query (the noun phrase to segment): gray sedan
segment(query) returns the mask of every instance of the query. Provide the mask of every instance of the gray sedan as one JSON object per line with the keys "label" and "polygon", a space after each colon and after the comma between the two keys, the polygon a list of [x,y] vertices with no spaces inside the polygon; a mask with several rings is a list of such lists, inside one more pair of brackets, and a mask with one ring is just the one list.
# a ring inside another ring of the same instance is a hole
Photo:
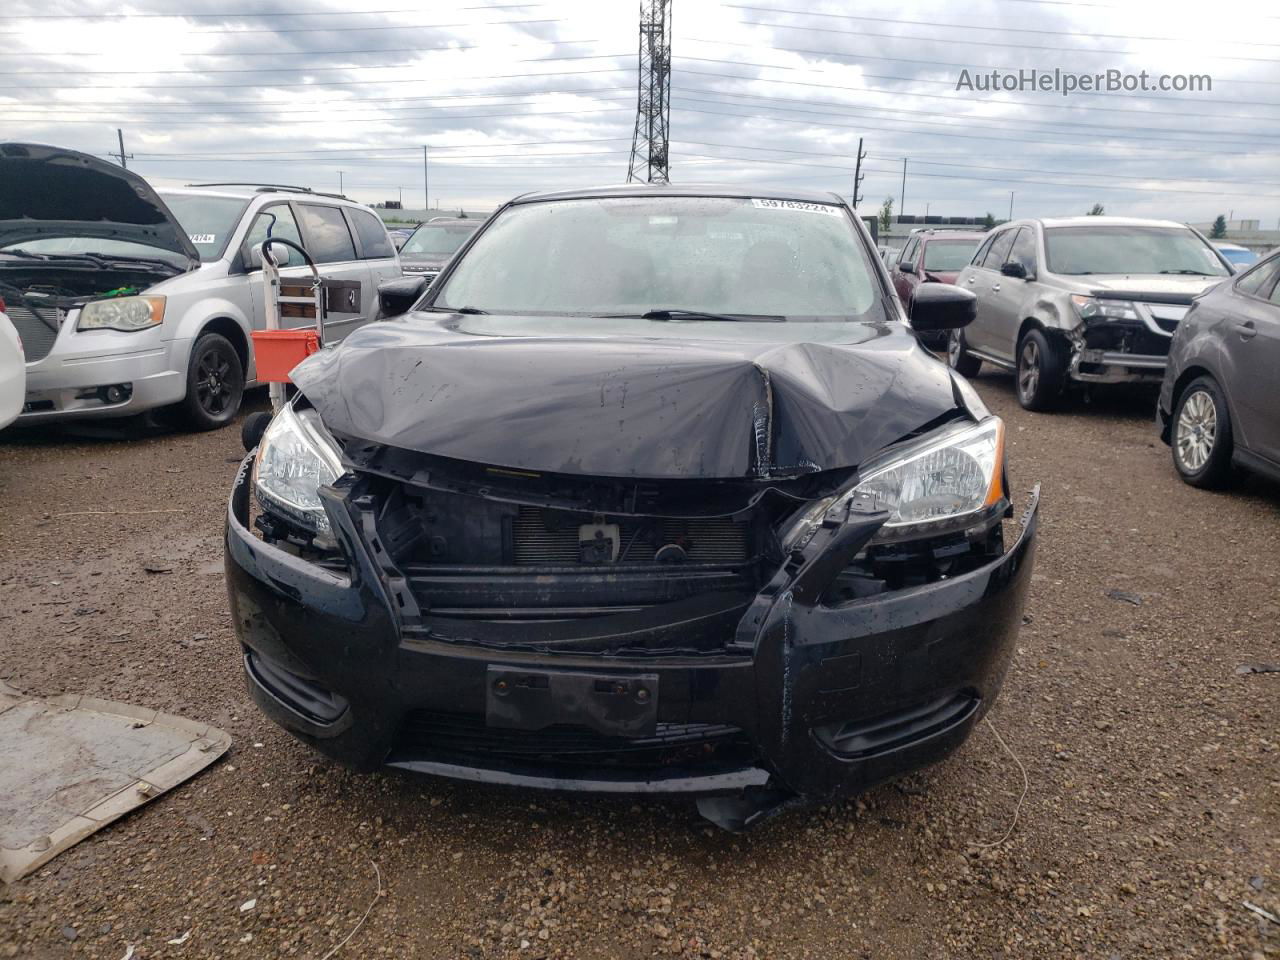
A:
{"label": "gray sedan", "polygon": [[1222,283],[1196,300],[1174,334],[1159,401],[1162,438],[1171,445],[1174,467],[1187,483],[1201,487],[1222,487],[1229,481],[1233,463],[1280,479],[1280,329],[1280,254],[1278,250],[1237,278]]}

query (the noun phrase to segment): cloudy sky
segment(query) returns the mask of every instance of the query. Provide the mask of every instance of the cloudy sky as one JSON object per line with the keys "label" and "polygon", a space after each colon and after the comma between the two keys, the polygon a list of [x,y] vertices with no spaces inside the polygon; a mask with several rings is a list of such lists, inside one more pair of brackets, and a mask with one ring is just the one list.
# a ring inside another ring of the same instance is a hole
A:
{"label": "cloudy sky", "polygon": [[[857,140],[865,142],[863,212],[902,192],[903,157],[907,158],[905,213],[1002,216],[1015,215],[1075,214],[1100,201],[1109,213],[1204,221],[1220,213],[1280,224],[1280,11],[1271,0],[1231,0],[1229,17],[1198,3],[995,0],[911,3],[852,0],[674,0],[671,138],[672,180],[748,182],[851,193]],[[130,166],[160,185],[225,179],[304,184],[372,202],[403,197],[406,208],[423,205],[422,145],[429,147],[431,202],[480,211],[524,190],[624,180],[635,117],[638,4],[633,0],[569,0],[524,4],[459,0],[373,0],[363,13],[331,0],[140,0],[9,0],[0,10],[0,139],[52,142],[102,155],[116,149],[116,128],[123,128]],[[1107,71],[1210,75],[1212,91],[1084,94],[957,92],[959,74],[1025,68],[1089,73]]]}

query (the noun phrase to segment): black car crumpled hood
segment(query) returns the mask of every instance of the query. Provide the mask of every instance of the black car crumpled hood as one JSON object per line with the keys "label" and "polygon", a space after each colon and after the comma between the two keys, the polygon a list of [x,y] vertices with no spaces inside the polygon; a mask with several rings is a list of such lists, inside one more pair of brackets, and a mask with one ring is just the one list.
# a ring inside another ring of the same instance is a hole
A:
{"label": "black car crumpled hood", "polygon": [[412,314],[357,329],[336,349],[322,351],[293,370],[292,379],[334,433],[442,457],[540,472],[610,477],[710,479],[782,477],[857,465],[885,446],[958,408],[948,368],[926,354],[905,328],[893,323],[801,324],[652,323],[631,321]]}

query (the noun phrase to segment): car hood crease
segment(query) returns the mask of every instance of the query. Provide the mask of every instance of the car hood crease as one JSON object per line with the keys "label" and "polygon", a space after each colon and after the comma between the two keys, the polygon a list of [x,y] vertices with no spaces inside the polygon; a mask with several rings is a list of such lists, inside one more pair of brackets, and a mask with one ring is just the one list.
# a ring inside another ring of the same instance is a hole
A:
{"label": "car hood crease", "polygon": [[348,337],[340,349],[322,351],[293,370],[292,378],[333,433],[445,458],[547,473],[630,478],[732,479],[782,477],[856,466],[879,449],[958,409],[948,370],[921,351],[905,328],[887,323],[805,324],[816,337],[781,344],[776,338],[752,339],[764,325],[701,323],[664,324],[659,339],[650,322],[419,315],[363,327]]}

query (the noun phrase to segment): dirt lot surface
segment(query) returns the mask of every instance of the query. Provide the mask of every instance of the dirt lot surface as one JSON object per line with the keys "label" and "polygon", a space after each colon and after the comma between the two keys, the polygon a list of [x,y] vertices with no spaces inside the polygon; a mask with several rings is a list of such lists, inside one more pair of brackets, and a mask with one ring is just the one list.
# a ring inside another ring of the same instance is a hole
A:
{"label": "dirt lot surface", "polygon": [[1243,906],[1244,900],[1280,915],[1280,673],[1241,673],[1242,664],[1280,663],[1280,487],[1248,479],[1229,494],[1202,493],[1178,482],[1150,419],[1150,398],[1117,397],[1048,417],[1018,410],[1006,377],[985,375],[976,384],[1008,424],[1015,487],[1043,481],[1042,535],[1031,598],[1013,666],[992,722],[1025,767],[1030,786],[1011,837],[1003,843],[1024,785],[1019,769],[985,725],[944,765],[839,805],[787,815],[739,838],[706,826],[688,803],[570,798],[474,787],[394,774],[357,776],[329,766],[260,716],[244,692],[223,585],[220,528],[240,449],[237,431],[122,440],[65,436],[0,441],[0,679],[39,696],[75,691],[144,705],[220,725],[236,739],[228,756],[194,779],[72,849],[28,879],[0,890],[0,957],[140,957],[327,957],[375,904],[339,957],[956,957],[1280,957],[1280,928]]}

